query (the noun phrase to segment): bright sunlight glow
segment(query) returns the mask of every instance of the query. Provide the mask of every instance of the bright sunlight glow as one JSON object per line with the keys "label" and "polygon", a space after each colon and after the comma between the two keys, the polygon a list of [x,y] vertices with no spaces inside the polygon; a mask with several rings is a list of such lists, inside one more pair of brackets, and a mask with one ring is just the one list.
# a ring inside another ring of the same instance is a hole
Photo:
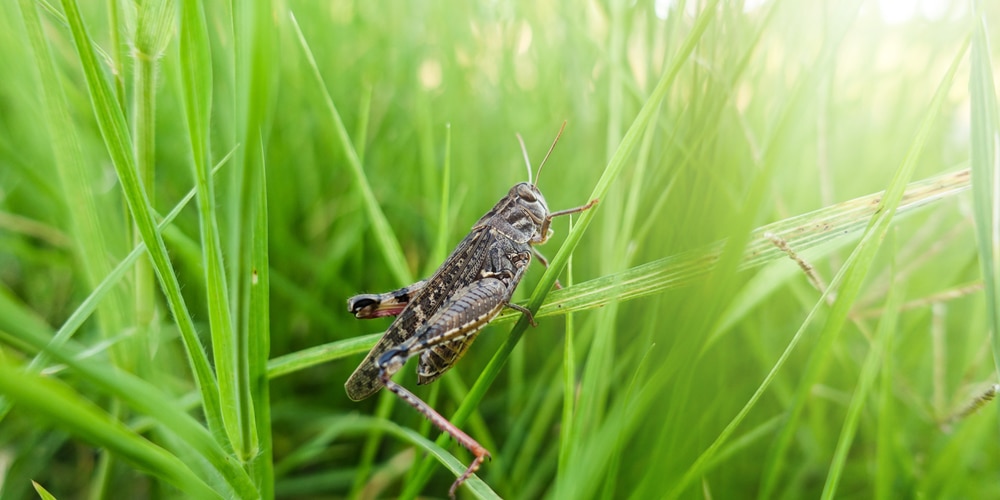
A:
{"label": "bright sunlight glow", "polygon": [[[949,11],[953,0],[877,0],[878,11],[881,18],[886,24],[897,25],[911,21],[919,15],[925,19],[931,21],[939,20]],[[664,21],[676,9],[681,0],[653,0],[655,16]],[[743,7],[743,12],[751,12],[758,9],[766,4],[769,0],[744,0]],[[699,4],[698,0],[689,0],[684,2],[685,14],[692,17],[697,14]]]}
{"label": "bright sunlight glow", "polygon": [[888,24],[901,24],[912,20],[918,13],[926,19],[932,21],[940,19],[949,9],[951,2],[950,0],[879,0],[878,5],[879,13],[882,19]]}

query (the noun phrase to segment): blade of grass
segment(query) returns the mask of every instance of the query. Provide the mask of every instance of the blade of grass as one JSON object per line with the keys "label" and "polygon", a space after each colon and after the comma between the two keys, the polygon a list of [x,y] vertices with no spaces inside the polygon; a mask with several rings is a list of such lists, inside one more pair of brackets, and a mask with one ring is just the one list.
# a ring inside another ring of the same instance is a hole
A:
{"label": "blade of grass", "polygon": [[[349,420],[342,427],[344,432],[367,432],[380,431],[394,436],[422,449],[456,475],[462,474],[466,468],[464,464],[439,445],[422,436],[414,430],[404,427],[385,419],[360,416],[343,417]],[[468,490],[478,498],[491,499],[496,499],[500,498],[486,483],[474,475],[463,484],[468,486]]]}
{"label": "blade of grass", "polygon": [[[156,157],[155,153],[156,123],[156,89],[159,70],[159,61],[173,33],[175,6],[171,0],[156,0],[137,4],[137,18],[132,48],[133,64],[132,109],[133,151],[138,180],[150,201],[155,200]],[[154,274],[148,259],[139,259],[134,270],[134,281],[135,327],[141,330],[148,330],[156,319],[156,286]],[[126,359],[132,352],[145,357],[150,351],[148,340],[149,333],[134,336],[132,349],[125,345],[116,348],[120,353],[117,357]],[[147,359],[133,359],[129,362],[144,372],[150,366]],[[133,227],[132,244],[142,242],[141,234],[136,232]]]}
{"label": "blade of grass", "polygon": [[186,0],[181,3],[181,19],[179,37],[181,94],[187,127],[187,136],[191,150],[191,166],[197,192],[202,261],[204,270],[213,355],[218,380],[223,422],[229,441],[235,452],[242,459],[248,455],[247,447],[248,443],[242,431],[247,424],[240,404],[237,383],[237,359],[234,328],[230,307],[229,289],[225,271],[217,217],[214,181],[209,173],[210,137],[212,72],[210,51],[204,14],[199,3]]}
{"label": "blade of grass", "polygon": [[[724,242],[718,242],[707,247],[659,259],[607,276],[601,277],[551,292],[535,318],[553,317],[600,307],[612,300],[630,300],[648,296],[667,290],[690,285],[709,273],[718,259]],[[820,248],[824,254],[852,241],[879,209],[877,201],[885,196],[885,192],[880,192],[759,227],[753,231],[750,243],[744,252],[740,270],[749,270],[774,262],[787,260],[787,256],[765,234],[772,233],[780,236],[799,252],[813,248]],[[316,365],[367,352],[383,334],[373,334],[323,344],[277,357],[269,360],[268,377],[274,378],[303,370]],[[935,176],[909,184],[897,210],[897,217],[913,213],[933,202],[955,197],[969,188],[969,170]],[[737,308],[732,308],[716,331],[720,332],[740,314],[768,296],[758,292]],[[513,321],[520,317],[520,312],[506,312],[494,320],[491,326]],[[721,333],[706,341],[710,345],[718,341]],[[787,277],[797,276],[798,268],[792,268]],[[781,283],[769,284],[768,289],[772,290]]]}
{"label": "blade of grass", "polygon": [[[860,292],[865,278],[905,192],[905,188],[927,141],[931,128],[939,114],[960,63],[969,45],[967,37],[940,83],[907,153],[886,190],[885,194],[862,239],[838,275],[843,277],[841,286],[829,288],[837,288],[837,295],[810,359],[805,373],[800,379],[798,389],[784,426],[775,443],[764,470],[765,475],[759,498],[771,498],[778,483],[778,477],[784,466],[784,457],[797,428],[797,424],[813,386],[817,382],[827,363],[833,346],[844,326],[853,304]],[[816,305],[825,304],[825,297]]]}
{"label": "blade of grass", "polygon": [[240,498],[258,498],[257,490],[246,474],[233,460],[206,428],[176,406],[173,398],[152,384],[129,373],[111,367],[101,360],[85,356],[86,349],[70,339],[57,348],[50,345],[48,340],[52,335],[47,332],[24,329],[11,334],[0,329],[0,339],[28,352],[44,352],[58,362],[66,365],[80,378],[102,391],[119,399],[135,411],[150,416],[189,447],[204,456],[208,466],[216,471]]}
{"label": "blade of grass", "polygon": [[974,1],[974,21],[969,88],[970,93],[971,137],[971,160],[973,195],[973,215],[977,230],[977,239],[991,329],[993,355],[996,372],[1000,375],[1000,286],[1000,120],[992,71],[988,34],[988,18],[979,1]]}
{"label": "blade of grass", "polygon": [[308,43],[305,38],[293,13],[289,10],[288,14],[296,34],[297,39],[322,93],[327,110],[332,119],[338,139],[346,157],[352,174],[360,190],[366,213],[372,225],[375,238],[386,264],[400,286],[408,285],[416,281],[408,267],[402,249],[377,201],[365,174],[359,157],[353,146],[342,119],[324,81]]}
{"label": "blade of grass", "polygon": [[96,445],[107,449],[130,461],[139,468],[171,484],[190,495],[200,498],[222,498],[213,490],[185,464],[175,456],[143,438],[88,401],[83,399],[63,384],[54,380],[22,372],[9,365],[7,361],[0,359],[0,390],[14,401],[35,414],[50,420],[70,432]]}
{"label": "blade of grass", "polygon": [[40,497],[44,500],[57,500],[55,496],[54,496],[48,491],[38,483],[32,480],[32,485]]}
{"label": "blade of grass", "polygon": [[[563,393],[562,412],[560,420],[559,451],[557,466],[557,477],[567,469],[574,449],[575,421],[576,369],[576,350],[574,344],[574,338],[577,332],[574,326],[573,316],[572,312],[567,312],[565,320],[562,376],[563,380]],[[573,260],[572,256],[567,260],[566,273],[567,288],[573,288]],[[556,497],[565,498],[565,493],[560,489],[561,483],[557,482],[555,492]],[[574,221],[570,220],[568,230],[572,231]]]}
{"label": "blade of grass", "polygon": [[160,233],[156,230],[148,197],[137,177],[135,163],[130,151],[131,140],[121,110],[117,106],[91,48],[91,43],[75,0],[61,0],[73,36],[74,44],[86,78],[88,92],[92,103],[95,116],[133,218],[146,245],[158,278],[180,332],[190,365],[203,399],[202,406],[210,429],[221,431],[223,427],[217,383],[195,329],[194,324],[180,290],[179,282],[170,262]]}
{"label": "blade of grass", "polygon": [[[234,3],[234,36],[236,43],[236,134],[243,139],[244,146],[238,181],[238,195],[231,205],[236,211],[236,242],[238,247],[235,277],[237,295],[236,316],[239,326],[235,331],[231,353],[235,360],[235,401],[240,419],[241,440],[245,443],[243,453],[239,456],[244,462],[259,454],[259,446],[252,386],[250,367],[251,349],[251,335],[269,335],[266,325],[259,323],[261,311],[251,311],[250,307],[259,291],[253,291],[260,277],[260,269],[255,273],[254,265],[261,257],[258,243],[267,241],[266,217],[262,219],[258,212],[267,209],[265,192],[262,186],[265,181],[264,165],[266,148],[265,135],[270,126],[270,107],[274,77],[272,69],[276,62],[272,57],[276,34],[272,3],[268,1]],[[263,296],[257,295],[257,305],[268,306]]]}
{"label": "blade of grass", "polygon": [[[252,254],[252,275],[250,295],[249,342],[249,360],[250,400],[254,402],[254,414],[258,448],[252,460],[249,471],[251,476],[259,486],[261,498],[274,498],[274,475],[272,428],[269,393],[268,359],[270,350],[270,283],[268,241],[267,187],[265,181],[259,184]],[[260,175],[262,179],[266,178],[262,161]]]}
{"label": "blade of grass", "polygon": [[[146,253],[145,244],[140,243],[119,264],[114,267],[77,308],[49,340],[47,350],[56,349],[73,336],[90,316],[120,282],[140,257]],[[9,324],[0,324],[0,328],[17,332],[21,326],[36,330],[45,330],[49,326],[39,321],[26,319],[16,308],[12,311],[0,312],[0,319],[5,320],[10,319]],[[161,222],[156,228],[161,231],[171,223],[195,196],[196,192],[193,187]],[[49,358],[43,350],[28,364],[28,370],[38,371],[48,363]],[[5,415],[10,409],[9,403],[0,402],[0,416]],[[230,157],[226,155],[213,170],[213,176]],[[0,306],[8,302],[0,299]]]}
{"label": "blade of grass", "polygon": [[326,362],[347,357],[353,355],[365,353],[371,349],[382,335],[382,332],[320,345],[271,359],[268,363],[268,377],[272,379],[309,368]]}
{"label": "blade of grass", "polygon": [[882,364],[891,354],[886,347],[891,345],[893,334],[896,330],[899,316],[899,307],[903,296],[899,286],[890,287],[883,315],[880,320],[877,332],[862,367],[854,394],[848,407],[846,417],[836,447],[821,498],[826,500],[834,498],[847,461],[847,457],[856,433],[861,415]]}
{"label": "blade of grass", "polygon": [[[65,94],[61,87],[62,80],[57,70],[38,15],[37,6],[29,0],[22,0],[19,4],[40,79],[41,100],[56,167],[62,188],[62,194],[67,203],[77,255],[83,266],[89,286],[96,287],[111,270],[107,257],[107,239],[102,228],[92,183],[88,178],[90,173],[83,163],[83,154],[78,135],[73,123]],[[97,318],[100,332],[106,339],[123,330],[131,311],[126,306],[124,292],[120,289],[111,291]],[[6,401],[0,401],[0,421],[10,408]],[[115,359],[120,362],[123,356],[118,352]]]}
{"label": "blade of grass", "polygon": [[[895,483],[899,475],[894,459],[897,444],[893,442],[893,434],[896,427],[895,402],[893,398],[893,391],[895,371],[894,364],[894,332],[889,331],[885,336],[883,347],[884,354],[881,361],[877,414],[878,416],[876,432],[876,469],[873,487],[874,491],[873,499],[884,500],[893,498]],[[887,309],[888,313],[893,314],[893,309]]]}
{"label": "blade of grass", "polygon": [[[441,179],[441,194],[438,214],[437,233],[434,246],[428,258],[428,263],[443,262],[447,256],[448,250],[449,229],[450,225],[448,218],[451,208],[450,200],[451,180],[451,125],[446,123],[445,128],[444,158]],[[434,269],[429,269],[426,275],[433,273]]]}

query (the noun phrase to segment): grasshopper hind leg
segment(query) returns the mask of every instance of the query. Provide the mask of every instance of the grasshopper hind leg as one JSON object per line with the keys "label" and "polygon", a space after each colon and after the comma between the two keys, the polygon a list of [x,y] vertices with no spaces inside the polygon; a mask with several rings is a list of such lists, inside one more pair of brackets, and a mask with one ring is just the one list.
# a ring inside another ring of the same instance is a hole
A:
{"label": "grasshopper hind leg", "polygon": [[479,468],[485,459],[491,457],[488,450],[408,390],[391,380],[392,371],[382,368],[379,375],[381,381],[387,389],[395,394],[423,415],[442,431],[450,435],[460,444],[471,452],[475,457],[464,473],[455,480],[449,490],[449,497],[454,499],[459,486],[472,476]]}

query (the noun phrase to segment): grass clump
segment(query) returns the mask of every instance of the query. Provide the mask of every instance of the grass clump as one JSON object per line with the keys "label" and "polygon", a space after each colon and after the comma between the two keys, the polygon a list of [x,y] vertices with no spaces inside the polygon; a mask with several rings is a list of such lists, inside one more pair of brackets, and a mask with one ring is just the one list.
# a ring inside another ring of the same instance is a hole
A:
{"label": "grass clump", "polygon": [[522,133],[536,162],[564,119],[570,123],[538,183],[553,211],[600,199],[596,209],[555,224],[548,270],[530,270],[514,300],[539,313],[537,329],[512,312],[494,321],[453,371],[428,388],[417,388],[410,369],[397,378],[488,447],[494,456],[459,495],[520,498],[717,497],[978,496],[998,495],[996,437],[997,327],[996,183],[999,128],[991,33],[1000,10],[988,1],[904,19],[871,2],[642,2],[380,5],[356,1],[204,3],[187,0],[96,4],[19,0],[0,7],[0,270],[0,498],[128,495],[166,497],[441,496],[469,457],[388,393],[359,404],[348,401],[342,384],[389,322],[358,322],[342,309],[351,294],[393,289],[431,273],[480,216],[525,175],[515,133]]}

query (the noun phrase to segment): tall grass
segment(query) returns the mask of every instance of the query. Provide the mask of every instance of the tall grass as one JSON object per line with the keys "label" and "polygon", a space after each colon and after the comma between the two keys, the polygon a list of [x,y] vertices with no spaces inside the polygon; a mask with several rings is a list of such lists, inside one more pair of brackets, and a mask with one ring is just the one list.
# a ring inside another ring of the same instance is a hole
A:
{"label": "tall grass", "polygon": [[[19,0],[0,4],[0,304],[0,497],[441,497],[470,456],[387,392],[362,403],[348,401],[342,384],[389,322],[354,320],[343,308],[352,294],[392,289],[431,273],[480,215],[526,174],[515,134],[521,132],[536,163],[564,119],[570,124],[538,181],[553,211],[600,199],[595,209],[554,224],[555,236],[542,249],[552,264],[529,271],[514,299],[537,312],[537,328],[510,311],[493,323],[456,367],[432,387],[418,387],[410,369],[396,377],[490,449],[493,457],[460,491],[460,496],[530,498],[788,497],[986,497],[998,495],[997,405],[987,402],[998,373],[997,241],[998,115],[995,80],[997,4],[964,1],[899,22],[869,1],[445,3],[151,1],[138,3]],[[801,268],[776,241],[803,257]]]}

